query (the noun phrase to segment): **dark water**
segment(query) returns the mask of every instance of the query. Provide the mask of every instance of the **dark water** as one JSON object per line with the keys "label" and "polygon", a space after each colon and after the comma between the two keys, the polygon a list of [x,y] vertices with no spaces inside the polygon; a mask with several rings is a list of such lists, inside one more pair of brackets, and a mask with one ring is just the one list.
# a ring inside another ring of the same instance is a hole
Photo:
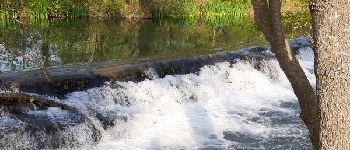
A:
{"label": "dark water", "polygon": [[[21,70],[41,67],[42,68],[46,67],[80,63],[93,63],[111,61],[118,63],[125,63],[177,58],[205,54],[221,51],[230,51],[255,45],[265,45],[266,43],[261,33],[257,31],[256,27],[251,20],[242,20],[230,25],[218,27],[214,27],[204,23],[190,23],[178,21],[126,20],[96,20],[80,19],[76,20],[54,20],[49,22],[31,23],[21,23],[17,22],[0,28],[0,62],[0,72]],[[286,31],[292,36],[296,36],[306,34],[308,29],[303,29],[299,32]]]}

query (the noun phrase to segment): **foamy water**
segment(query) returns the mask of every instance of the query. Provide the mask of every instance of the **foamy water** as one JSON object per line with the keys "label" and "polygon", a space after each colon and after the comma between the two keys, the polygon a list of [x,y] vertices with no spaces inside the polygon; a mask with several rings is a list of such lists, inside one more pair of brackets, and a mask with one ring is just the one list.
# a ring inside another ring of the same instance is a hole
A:
{"label": "foamy water", "polygon": [[[90,89],[82,92],[70,93],[64,102],[75,106],[85,113],[92,113],[88,110],[92,110],[113,121],[114,125],[103,131],[103,140],[95,146],[88,148],[97,149],[227,149],[269,149],[273,148],[282,149],[288,148],[297,149],[311,149],[308,137],[308,132],[299,117],[299,107],[295,96],[288,81],[275,60],[266,60],[260,72],[252,64],[242,61],[235,64],[225,63],[219,63],[215,65],[203,67],[197,74],[177,75],[138,82],[111,82],[103,87]],[[313,72],[313,54],[311,48],[304,48],[298,57],[311,83],[315,85],[315,78]],[[153,71],[152,76],[157,77]]]}
{"label": "foamy water", "polygon": [[[150,69],[146,72],[153,79],[140,82],[108,82],[105,86],[68,94],[66,99],[61,100],[65,103],[74,106],[91,119],[97,128],[102,134],[102,140],[96,145],[91,145],[88,141],[81,149],[124,149],[128,150],[143,149],[312,149],[308,136],[308,131],[299,117],[299,106],[290,84],[281,70],[276,60],[264,60],[258,71],[251,62],[241,61],[233,64],[225,62],[203,67],[198,73],[183,75],[169,75],[160,79],[154,69]],[[312,85],[315,86],[315,77],[313,71],[313,53],[311,48],[303,48],[298,56],[299,61]],[[91,131],[85,126],[75,126],[64,131],[63,136],[74,136],[76,140],[81,139],[79,146],[91,135]],[[46,115],[53,120],[64,121],[68,113],[57,108],[28,113]],[[9,123],[16,122],[13,118],[0,117],[0,129]],[[31,147],[28,142],[23,147]],[[21,122],[17,121],[19,127]]]}

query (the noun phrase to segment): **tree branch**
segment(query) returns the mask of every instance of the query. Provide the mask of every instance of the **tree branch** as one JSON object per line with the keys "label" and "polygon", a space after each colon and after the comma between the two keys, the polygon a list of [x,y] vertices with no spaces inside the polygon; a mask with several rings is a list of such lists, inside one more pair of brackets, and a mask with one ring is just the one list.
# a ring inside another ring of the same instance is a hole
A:
{"label": "tree branch", "polygon": [[252,3],[254,11],[254,18],[258,26],[261,30],[265,36],[266,40],[270,43],[272,50],[276,57],[279,63],[282,70],[283,70],[292,86],[293,90],[297,97],[300,105],[301,111],[301,117],[305,124],[308,128],[310,133],[310,137],[313,144],[314,148],[318,148],[319,141],[319,137],[320,125],[319,127],[320,115],[318,105],[317,98],[314,91],[300,65],[297,60],[286,39],[282,30],[281,15],[280,9],[281,9],[281,0],[252,0]]}

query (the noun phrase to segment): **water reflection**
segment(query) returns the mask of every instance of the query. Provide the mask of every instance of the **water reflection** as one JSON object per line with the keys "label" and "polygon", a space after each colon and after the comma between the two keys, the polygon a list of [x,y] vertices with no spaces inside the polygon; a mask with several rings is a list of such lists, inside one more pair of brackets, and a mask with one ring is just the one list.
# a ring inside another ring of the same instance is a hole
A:
{"label": "water reflection", "polygon": [[[112,61],[119,63],[165,59],[183,57],[210,53],[227,50],[234,50],[253,45],[266,44],[261,34],[254,29],[252,21],[243,21],[233,25],[222,27],[213,27],[209,25],[199,23],[191,24],[173,21],[162,21],[140,20],[135,21],[109,20],[100,20],[76,19],[74,20],[66,20],[52,21],[37,25],[28,25],[17,23],[16,24],[0,28],[0,71],[14,71],[39,67],[34,62],[44,67],[55,66],[67,64],[84,63],[92,63],[108,61]],[[29,58],[25,59],[18,54],[22,54]]]}

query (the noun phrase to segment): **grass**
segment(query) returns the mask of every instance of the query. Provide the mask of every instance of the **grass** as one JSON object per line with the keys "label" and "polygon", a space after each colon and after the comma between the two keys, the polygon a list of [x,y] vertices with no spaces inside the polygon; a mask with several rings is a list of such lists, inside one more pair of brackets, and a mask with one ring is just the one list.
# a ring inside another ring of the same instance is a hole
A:
{"label": "grass", "polygon": [[[51,18],[78,18],[82,17],[101,18],[109,17],[130,18],[149,18],[161,20],[164,19],[169,19],[182,20],[191,24],[195,23],[199,21],[203,21],[214,27],[218,27],[238,23],[247,15],[251,15],[250,10],[251,12],[250,0],[15,0],[1,0],[3,1],[0,6],[0,21],[2,25],[10,20],[22,19],[25,18],[31,22],[41,20],[48,20]],[[286,17],[293,12],[305,12],[307,9],[308,0],[282,0],[283,5],[282,9]]]}
{"label": "grass", "polygon": [[184,19],[189,19],[189,20],[198,18],[200,14],[200,8],[199,3],[195,0],[172,0],[174,1],[168,0],[154,0],[153,2],[149,4],[148,8],[152,14],[153,18],[158,18],[156,19],[165,18]]}
{"label": "grass", "polygon": [[[250,2],[246,0],[168,0],[19,0],[15,1],[9,0],[4,0],[1,5],[0,14],[1,20],[12,19],[17,19],[21,17],[33,19],[37,19],[60,18],[64,17],[68,18],[83,17],[106,17],[111,16],[130,17],[124,12],[137,11],[142,11],[151,14],[151,18],[164,18],[187,19],[197,19],[202,17],[207,18],[214,18],[224,16],[240,15],[244,14],[244,7]],[[128,11],[127,9],[133,9]]]}
{"label": "grass", "polygon": [[17,8],[20,6],[17,6],[21,3],[17,3],[13,4],[9,2],[5,1],[6,2],[2,2],[0,6],[0,20],[8,20],[15,19],[19,17],[19,14]]}
{"label": "grass", "polygon": [[298,35],[299,33],[305,31],[303,30],[310,29],[310,31],[312,26],[311,23],[311,17],[309,13],[307,12],[292,12],[294,13],[289,13],[284,15],[282,18],[283,26],[286,33],[288,33],[288,35],[286,36],[293,37],[294,37],[294,34]]}
{"label": "grass", "polygon": [[88,14],[89,16],[98,17],[102,17],[117,16],[121,16],[121,11],[126,4],[125,1],[119,0],[89,0],[88,3],[89,4],[86,9],[88,9]]}
{"label": "grass", "polygon": [[241,22],[241,21],[244,17],[246,13],[247,7],[248,7],[250,3],[251,2],[247,0],[235,1],[227,1],[217,0],[213,0],[208,2],[204,9],[203,14],[203,20],[210,25],[215,28],[216,27],[224,26],[230,24],[235,24]]}

